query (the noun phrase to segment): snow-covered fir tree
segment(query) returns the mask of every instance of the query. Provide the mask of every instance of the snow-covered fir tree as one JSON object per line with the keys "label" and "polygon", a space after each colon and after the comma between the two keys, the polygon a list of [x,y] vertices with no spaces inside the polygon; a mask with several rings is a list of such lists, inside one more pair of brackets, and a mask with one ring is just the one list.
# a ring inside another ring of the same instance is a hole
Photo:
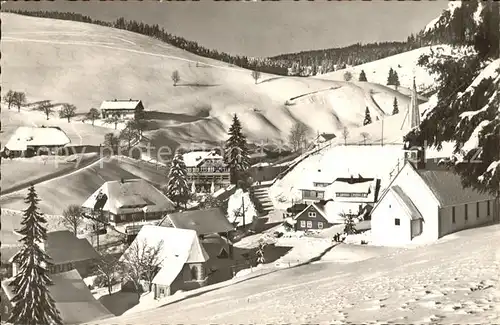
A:
{"label": "snow-covered fir tree", "polygon": [[398,102],[396,97],[394,97],[393,106],[393,110],[392,114],[394,115],[399,113]]}
{"label": "snow-covered fir tree", "polygon": [[428,145],[434,145],[440,148],[443,142],[455,142],[455,150],[451,161],[453,169],[461,175],[463,185],[500,195],[500,71],[499,46],[500,42],[499,15],[499,3],[494,1],[485,2],[463,1],[454,6],[454,14],[444,14],[439,20],[439,26],[436,31],[451,38],[450,42],[454,47],[452,53],[445,53],[438,48],[428,55],[423,55],[419,60],[419,64],[438,76],[436,83],[437,104],[424,115],[420,127],[407,135],[408,140],[421,142],[426,140]]}
{"label": "snow-covered fir tree", "polygon": [[11,301],[13,306],[8,323],[28,325],[51,324],[57,325],[63,323],[60,314],[55,305],[55,302],[49,291],[49,286],[53,284],[49,276],[50,257],[45,253],[41,245],[47,238],[47,231],[43,224],[47,222],[42,214],[38,211],[38,204],[40,200],[37,195],[34,186],[30,186],[25,201],[29,206],[23,213],[24,216],[21,222],[21,229],[17,232],[24,237],[20,240],[23,244],[21,250],[14,256],[13,261],[18,266],[18,270],[9,286],[12,286],[14,295]]}
{"label": "snow-covered fir tree", "polygon": [[178,151],[173,158],[168,176],[168,182],[165,191],[166,196],[169,197],[179,208],[182,204],[186,205],[189,199],[190,194],[190,190],[187,181],[187,168],[183,159],[183,155]]}
{"label": "snow-covered fir tree", "polygon": [[389,71],[388,79],[387,81],[387,85],[392,85],[396,86],[396,87],[400,85],[399,77],[396,71],[391,67]]}
{"label": "snow-covered fir tree", "polygon": [[367,80],[367,78],[364,70],[362,70],[359,76],[359,81],[366,82]]}
{"label": "snow-covered fir tree", "polygon": [[225,145],[224,160],[230,169],[230,178],[232,184],[237,184],[238,180],[242,180],[244,176],[244,172],[250,167],[250,162],[246,138],[243,134],[241,124],[236,114],[235,114],[230,128],[228,133],[229,137]]}
{"label": "snow-covered fir tree", "polygon": [[365,112],[365,116],[364,120],[363,125],[371,124],[372,122],[371,116],[369,110],[367,106]]}

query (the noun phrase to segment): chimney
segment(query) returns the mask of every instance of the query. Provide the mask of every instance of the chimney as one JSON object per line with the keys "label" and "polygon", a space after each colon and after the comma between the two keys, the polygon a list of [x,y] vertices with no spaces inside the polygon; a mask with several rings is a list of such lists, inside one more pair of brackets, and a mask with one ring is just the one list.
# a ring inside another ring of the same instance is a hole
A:
{"label": "chimney", "polygon": [[121,178],[120,182],[121,180],[121,184],[124,184],[125,182],[124,178]]}

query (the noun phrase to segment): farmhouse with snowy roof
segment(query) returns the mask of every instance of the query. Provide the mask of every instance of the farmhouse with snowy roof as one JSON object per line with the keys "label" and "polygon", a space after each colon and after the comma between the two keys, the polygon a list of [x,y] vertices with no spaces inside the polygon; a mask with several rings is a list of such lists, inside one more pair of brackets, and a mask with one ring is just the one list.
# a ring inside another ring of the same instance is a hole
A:
{"label": "farmhouse with snowy roof", "polygon": [[120,118],[126,119],[130,119],[134,118],[136,111],[144,110],[143,104],[141,100],[135,100],[131,99],[127,100],[119,100],[115,99],[113,100],[106,100],[102,102],[100,108],[102,115],[103,119],[116,115]]}
{"label": "farmhouse with snowy roof", "polygon": [[208,260],[209,256],[200,242],[197,234],[195,230],[148,225],[144,225],[141,229],[131,246],[129,246],[120,259],[123,262],[127,263],[127,254],[131,254],[133,249],[138,248],[140,252],[145,247],[156,247],[160,246],[159,259],[161,262],[159,269],[152,281],[152,284],[155,300],[172,294],[179,290],[192,290],[206,285],[207,278],[205,268],[205,264]]}
{"label": "farmhouse with snowy roof", "polygon": [[174,211],[175,207],[174,203],[159,190],[151,184],[142,179],[133,179],[125,180],[123,179],[119,181],[109,181],[105,183],[90,196],[81,206],[88,212],[97,209],[102,209],[105,217],[108,222],[115,224],[126,222],[159,219],[163,217],[166,213]]}
{"label": "farmhouse with snowy roof", "polygon": [[421,162],[417,164],[407,161],[398,174],[383,194],[371,213],[372,242],[382,245],[391,246],[400,246],[416,242],[421,243],[434,241],[448,234],[490,223],[499,220],[499,204],[492,195],[481,193],[473,189],[462,187],[460,176],[445,167],[429,161],[425,163]]}
{"label": "farmhouse with snowy roof", "polygon": [[3,155],[9,157],[21,157],[19,156],[29,157],[42,154],[54,154],[58,148],[62,148],[71,142],[65,132],[58,127],[31,127],[21,126],[23,127],[18,127],[2,150]]}
{"label": "farmhouse with snowy roof", "polygon": [[173,227],[183,229],[188,229],[195,230],[200,237],[215,234],[226,234],[234,230],[235,228],[228,220],[222,208],[211,208],[213,209],[199,210],[195,210],[179,212],[166,215],[158,224],[158,226],[167,227]]}
{"label": "farmhouse with snowy roof", "polygon": [[229,169],[225,164],[222,156],[215,151],[191,151],[183,154],[183,158],[187,168],[187,180],[193,187],[193,183],[197,192],[202,191],[207,192],[214,192],[222,188],[225,188],[230,185],[230,173]]}
{"label": "farmhouse with snowy roof", "polygon": [[[52,285],[48,287],[51,297],[55,300],[55,305],[60,314],[64,324],[79,324],[98,321],[115,316],[100,302],[96,300],[79,273],[75,270],[68,271],[51,275]],[[13,287],[10,285],[14,278],[9,278],[1,282],[2,290],[2,319],[5,320],[10,316],[10,312],[13,306],[11,300],[14,296]]]}
{"label": "farmhouse with snowy roof", "polygon": [[[48,268],[51,274],[57,274],[75,269],[84,277],[88,276],[92,268],[98,260],[100,256],[86,238],[81,238],[83,239],[78,238],[71,232],[67,230],[62,230],[58,231],[52,231],[47,233],[47,238],[40,246],[51,258],[52,265]],[[12,263],[12,274],[15,275],[18,268],[14,260],[15,255],[9,259],[9,263]]]}

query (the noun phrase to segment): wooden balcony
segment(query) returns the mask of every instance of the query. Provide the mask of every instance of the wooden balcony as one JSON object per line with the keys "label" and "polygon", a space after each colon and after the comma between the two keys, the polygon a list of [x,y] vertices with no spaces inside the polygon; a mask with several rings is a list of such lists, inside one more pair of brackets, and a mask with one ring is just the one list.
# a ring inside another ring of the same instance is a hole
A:
{"label": "wooden balcony", "polygon": [[187,170],[188,174],[197,175],[211,175],[228,174],[230,173],[230,169],[226,167],[188,167]]}

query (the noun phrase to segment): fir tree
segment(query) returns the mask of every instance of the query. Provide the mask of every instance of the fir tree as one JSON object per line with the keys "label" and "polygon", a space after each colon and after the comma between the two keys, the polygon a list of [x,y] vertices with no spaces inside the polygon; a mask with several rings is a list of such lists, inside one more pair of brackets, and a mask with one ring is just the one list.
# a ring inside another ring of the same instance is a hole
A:
{"label": "fir tree", "polygon": [[398,104],[397,98],[395,96],[394,99],[393,106],[393,110],[392,114],[394,115],[399,113]]}
{"label": "fir tree", "polygon": [[362,70],[359,76],[359,81],[361,81],[366,82],[367,80],[366,74],[365,74],[364,70]]}
{"label": "fir tree", "polygon": [[399,75],[398,77],[397,71],[393,70],[393,85],[397,87],[396,88],[400,86]]}
{"label": "fir tree", "polygon": [[182,204],[186,205],[190,195],[189,187],[187,181],[187,169],[182,156],[178,151],[172,161],[168,177],[168,181],[167,186],[165,191],[167,196],[174,202],[175,202],[178,208]]}
{"label": "fir tree", "polygon": [[387,81],[387,85],[394,85],[394,71],[391,66],[389,73]]}
{"label": "fir tree", "polygon": [[364,125],[371,124],[372,122],[372,121],[368,107],[366,107],[365,114],[365,118],[363,124]]}
{"label": "fir tree", "polygon": [[231,181],[232,184],[237,184],[238,180],[242,179],[244,172],[250,167],[246,138],[242,133],[242,129],[241,124],[236,114],[233,116],[233,121],[228,133],[229,137],[226,142],[226,146],[224,154],[224,160],[230,169]]}
{"label": "fir tree", "polygon": [[24,237],[20,240],[23,244],[21,250],[14,256],[13,261],[18,267],[18,271],[10,285],[13,289],[14,296],[11,301],[13,306],[12,313],[7,322],[17,324],[35,325],[42,324],[62,324],[62,320],[60,314],[55,305],[55,301],[51,296],[47,286],[54,284],[49,277],[49,272],[48,267],[53,264],[49,262],[50,258],[39,245],[47,239],[47,230],[43,225],[47,221],[38,210],[38,203],[40,200],[37,195],[33,185],[28,190],[28,194],[24,202],[30,205],[24,212],[24,216],[21,222],[21,229],[17,232]]}

